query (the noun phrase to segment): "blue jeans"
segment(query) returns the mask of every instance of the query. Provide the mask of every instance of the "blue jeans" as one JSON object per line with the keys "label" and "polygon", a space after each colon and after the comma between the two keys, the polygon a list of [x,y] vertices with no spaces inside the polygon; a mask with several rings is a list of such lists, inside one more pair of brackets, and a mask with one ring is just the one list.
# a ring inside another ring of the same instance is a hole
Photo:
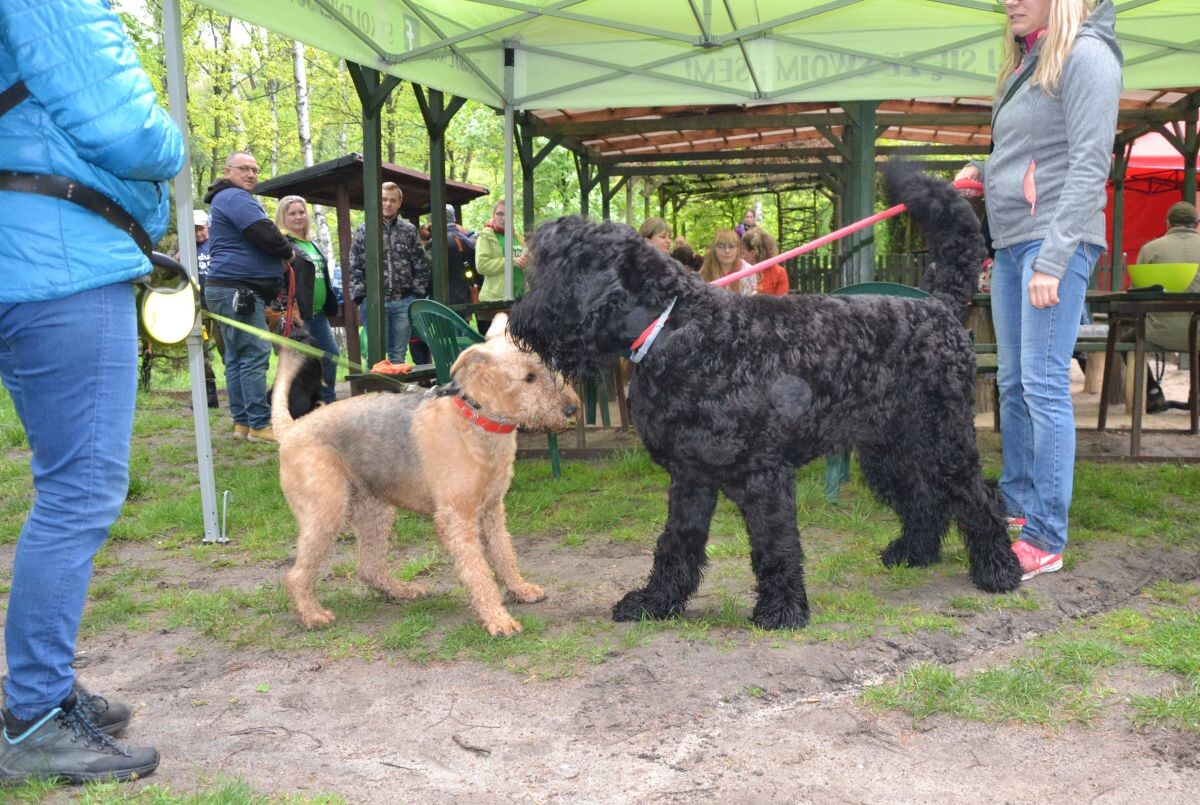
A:
{"label": "blue jeans", "polygon": [[[411,336],[411,325],[409,317],[409,308],[416,297],[411,295],[401,299],[384,302],[386,319],[385,323],[386,343],[386,352],[388,360],[393,363],[403,363],[408,347],[408,343]],[[365,302],[360,305],[360,316],[363,326],[367,326],[367,306]]]}
{"label": "blue jeans", "polygon": [[1031,305],[1027,288],[1042,241],[1032,241],[999,250],[995,256],[991,283],[993,323],[996,331],[1003,463],[1000,487],[1009,515],[1023,515],[1027,521],[1021,538],[1043,550],[1059,554],[1066,547],[1075,455],[1075,424],[1070,392],[1069,369],[1081,319],[1089,277],[1101,251],[1096,245],[1080,244],[1070,261],[1058,287],[1059,304],[1040,310]]}
{"label": "blue jeans", "polygon": [[316,313],[312,319],[305,320],[304,323],[319,348],[328,353],[323,359],[323,385],[321,395],[322,401],[326,403],[334,402],[336,397],[337,363],[335,359],[340,353],[327,317],[322,313]]}
{"label": "blue jeans", "polygon": [[[266,377],[271,351],[270,343],[262,338],[221,323],[221,329],[225,347],[224,355],[226,387],[231,415],[235,423],[262,430],[270,425],[271,411],[267,394]],[[208,285],[205,290],[205,297],[211,312],[266,331],[265,305],[261,298],[254,296],[254,312],[243,315],[234,311],[234,297],[237,291],[233,288]]]}
{"label": "blue jeans", "polygon": [[0,375],[10,394],[32,451],[30,466],[36,496],[17,543],[4,634],[8,672],[5,692],[7,705],[18,718],[32,719],[59,705],[70,693],[75,677],[71,665],[94,558],[125,501],[136,392],[138,345],[134,289],[125,283],[90,290],[59,300],[0,305]]}

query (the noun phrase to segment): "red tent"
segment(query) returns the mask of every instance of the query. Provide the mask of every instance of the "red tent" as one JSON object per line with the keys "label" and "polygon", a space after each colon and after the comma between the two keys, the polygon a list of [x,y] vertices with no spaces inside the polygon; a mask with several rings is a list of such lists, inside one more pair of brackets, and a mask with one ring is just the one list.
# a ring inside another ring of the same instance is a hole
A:
{"label": "red tent", "polygon": [[[1146,242],[1162,235],[1166,229],[1166,213],[1170,205],[1182,199],[1183,173],[1183,157],[1162,135],[1152,132],[1138,138],[1134,143],[1126,173],[1124,192],[1123,250],[1126,264],[1134,263],[1141,248]],[[1108,189],[1107,228],[1111,234],[1113,219],[1113,192],[1111,182]]]}

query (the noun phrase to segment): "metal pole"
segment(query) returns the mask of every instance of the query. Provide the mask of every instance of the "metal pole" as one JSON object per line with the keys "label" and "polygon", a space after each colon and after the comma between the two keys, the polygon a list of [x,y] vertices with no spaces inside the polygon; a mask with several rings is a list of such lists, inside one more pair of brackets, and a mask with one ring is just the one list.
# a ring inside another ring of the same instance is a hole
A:
{"label": "metal pole", "polygon": [[[187,132],[186,78],[184,73],[181,25],[180,0],[165,0],[164,5],[164,19],[167,66],[167,89],[170,114],[184,136],[185,166],[174,179],[176,202],[176,219],[181,261],[187,268],[192,279],[196,280],[196,246],[194,238],[192,183]],[[203,349],[199,319],[186,341],[191,388],[193,417],[204,529],[204,542],[227,542],[225,536],[218,530],[216,493],[204,371]]]}
{"label": "metal pole", "polygon": [[504,274],[504,294],[506,299],[512,299],[514,295],[513,280],[513,221],[515,208],[514,191],[514,112],[513,105],[515,51],[511,48],[504,48],[504,90],[505,94],[504,113],[504,166],[505,174],[504,185],[506,204],[504,250],[505,269]]}

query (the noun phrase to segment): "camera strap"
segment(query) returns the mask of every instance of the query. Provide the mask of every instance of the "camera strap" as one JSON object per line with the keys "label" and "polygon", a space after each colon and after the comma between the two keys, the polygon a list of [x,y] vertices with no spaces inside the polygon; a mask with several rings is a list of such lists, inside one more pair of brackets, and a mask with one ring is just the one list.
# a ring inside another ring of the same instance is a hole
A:
{"label": "camera strap", "polygon": [[[150,259],[154,244],[139,223],[118,203],[104,194],[77,181],[61,175],[29,173],[13,171],[0,171],[0,190],[28,193],[69,201],[92,212],[130,236],[146,257]],[[23,81],[18,81],[0,93],[0,117],[31,96]]]}

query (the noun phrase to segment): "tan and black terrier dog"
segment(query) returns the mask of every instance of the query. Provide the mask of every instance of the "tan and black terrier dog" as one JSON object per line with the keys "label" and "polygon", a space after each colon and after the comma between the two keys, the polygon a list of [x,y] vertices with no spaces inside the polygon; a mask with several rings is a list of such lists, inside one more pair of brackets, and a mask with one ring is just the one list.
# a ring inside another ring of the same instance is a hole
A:
{"label": "tan and black terrier dog", "polygon": [[297,421],[288,413],[287,392],[304,359],[286,349],[274,387],[272,425],[279,444],[281,486],[300,527],[296,561],[285,577],[286,591],[305,628],[328,626],[336,617],[315,598],[315,575],[346,521],[351,522],[358,539],[358,574],[366,584],[395,600],[424,597],[423,587],[399,582],[388,573],[385,557],[396,506],[433,516],[441,543],[452,558],[459,577],[468,590],[471,606],[490,634],[501,637],[518,633],[522,628],[505,608],[496,579],[520,602],[536,602],[546,597],[542,588],[521,578],[506,523],[504,498],[512,479],[517,427],[537,431],[564,430],[580,402],[574,390],[532,354],[518,350],[505,336],[505,319],[497,317],[485,342],[466,349],[452,366],[453,382],[423,394],[372,393],[321,407]]}

